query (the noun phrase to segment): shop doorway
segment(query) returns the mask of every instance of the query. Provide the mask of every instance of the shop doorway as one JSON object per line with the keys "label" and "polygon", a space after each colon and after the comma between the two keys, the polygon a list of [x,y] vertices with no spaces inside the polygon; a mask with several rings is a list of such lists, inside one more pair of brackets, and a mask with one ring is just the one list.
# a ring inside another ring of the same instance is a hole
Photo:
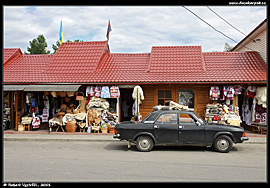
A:
{"label": "shop doorway", "polygon": [[121,106],[120,107],[121,111],[120,116],[120,121],[130,121],[133,116],[132,113],[132,108],[134,103],[134,99],[133,101],[132,96],[133,88],[120,88],[120,102]]}

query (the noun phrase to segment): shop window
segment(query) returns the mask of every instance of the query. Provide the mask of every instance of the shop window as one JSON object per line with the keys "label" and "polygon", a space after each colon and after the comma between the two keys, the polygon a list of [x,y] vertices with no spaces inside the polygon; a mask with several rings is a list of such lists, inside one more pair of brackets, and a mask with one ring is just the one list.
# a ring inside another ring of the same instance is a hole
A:
{"label": "shop window", "polygon": [[187,106],[190,108],[194,108],[194,89],[179,89],[178,92],[178,103],[182,105]]}
{"label": "shop window", "polygon": [[162,105],[169,106],[169,104],[172,99],[172,90],[158,90],[158,105]]}
{"label": "shop window", "polygon": [[163,114],[157,119],[156,123],[161,124],[177,124],[177,115],[175,114]]}

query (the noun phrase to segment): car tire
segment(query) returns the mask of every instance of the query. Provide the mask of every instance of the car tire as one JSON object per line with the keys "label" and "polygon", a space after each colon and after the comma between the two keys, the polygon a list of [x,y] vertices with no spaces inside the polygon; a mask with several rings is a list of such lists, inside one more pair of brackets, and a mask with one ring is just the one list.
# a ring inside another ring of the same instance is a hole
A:
{"label": "car tire", "polygon": [[222,153],[227,153],[232,149],[233,145],[232,139],[229,136],[223,135],[219,136],[215,139],[215,140],[213,144],[215,150]]}
{"label": "car tire", "polygon": [[154,143],[152,139],[153,138],[151,138],[148,136],[139,136],[136,141],[136,146],[138,150],[143,152],[147,152],[151,151],[154,145]]}

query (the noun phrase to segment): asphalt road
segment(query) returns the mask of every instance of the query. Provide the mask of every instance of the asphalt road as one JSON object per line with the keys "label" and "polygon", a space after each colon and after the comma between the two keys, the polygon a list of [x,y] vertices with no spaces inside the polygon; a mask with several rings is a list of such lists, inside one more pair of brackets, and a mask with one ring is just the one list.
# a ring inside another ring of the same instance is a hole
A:
{"label": "asphalt road", "polygon": [[137,151],[135,145],[132,145],[131,149],[127,149],[127,142],[65,142],[15,141],[4,141],[4,182],[138,182],[232,182],[266,182],[266,144],[236,144],[230,153],[217,153],[210,149],[202,147],[159,146],[155,146],[153,151],[145,153]]}

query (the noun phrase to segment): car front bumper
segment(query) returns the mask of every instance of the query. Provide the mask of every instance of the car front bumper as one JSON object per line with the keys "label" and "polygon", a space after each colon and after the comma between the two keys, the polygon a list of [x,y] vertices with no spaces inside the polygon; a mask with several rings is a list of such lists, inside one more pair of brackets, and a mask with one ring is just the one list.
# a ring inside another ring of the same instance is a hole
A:
{"label": "car front bumper", "polygon": [[113,135],[113,137],[114,139],[119,138],[120,138],[120,134],[117,134]]}

